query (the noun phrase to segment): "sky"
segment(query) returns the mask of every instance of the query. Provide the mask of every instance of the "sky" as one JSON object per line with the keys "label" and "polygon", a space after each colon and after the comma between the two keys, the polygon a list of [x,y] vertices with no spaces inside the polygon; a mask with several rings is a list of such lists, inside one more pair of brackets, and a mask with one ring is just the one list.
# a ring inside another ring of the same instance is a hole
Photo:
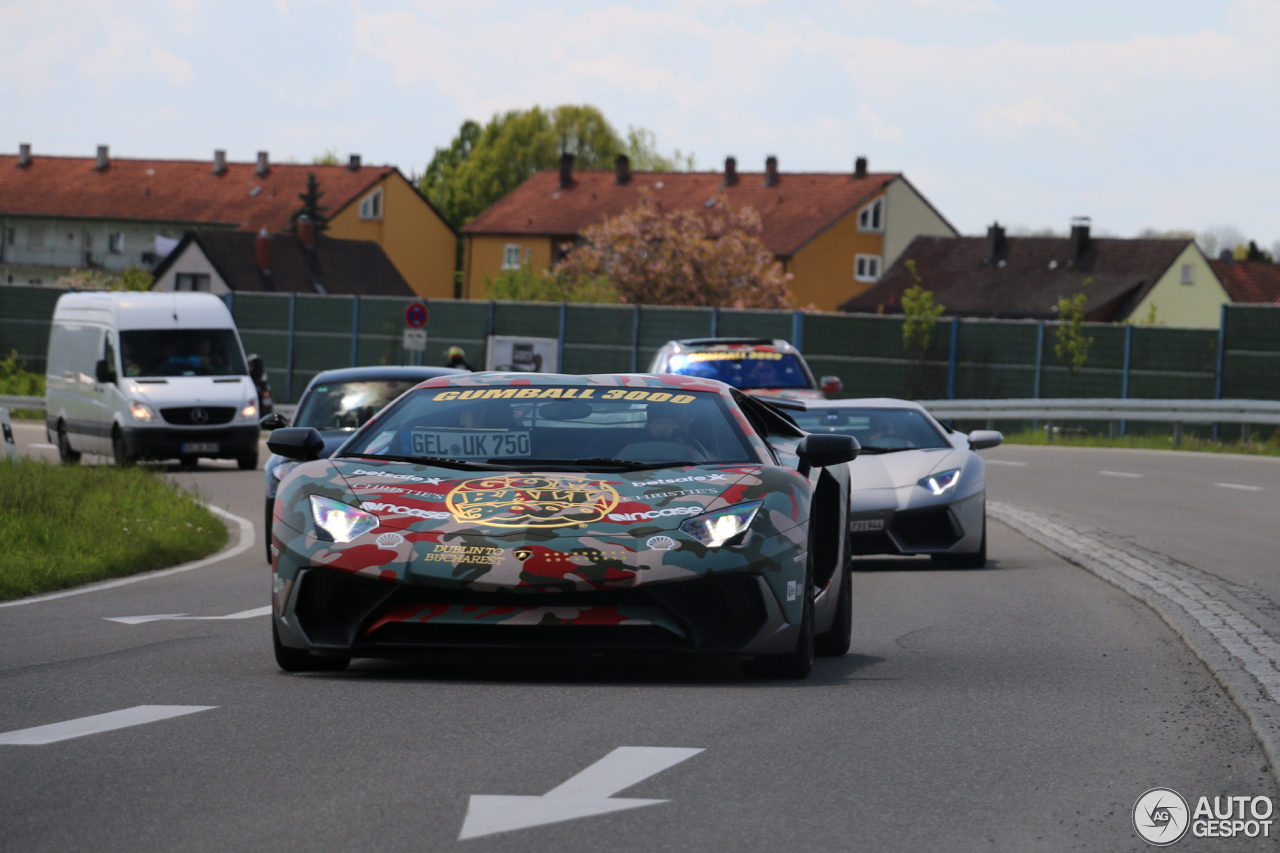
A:
{"label": "sky", "polygon": [[104,143],[116,157],[207,159],[220,147],[235,161],[250,161],[263,149],[276,161],[307,161],[330,150],[417,174],[468,118],[484,122],[499,111],[571,103],[596,105],[620,132],[634,125],[654,132],[660,151],[694,153],[699,170],[720,170],[726,156],[737,156],[740,170],[761,171],[766,156],[776,155],[782,171],[844,172],[865,155],[872,171],[902,172],[962,234],[981,234],[993,220],[1017,228],[1066,230],[1073,216],[1091,216],[1096,233],[1133,237],[1145,228],[1201,230],[1231,226],[1266,248],[1280,243],[1280,0],[1037,0],[838,0],[808,3],[765,0],[656,0],[648,2],[449,0],[0,0],[0,153],[30,142],[35,153],[90,156]]}

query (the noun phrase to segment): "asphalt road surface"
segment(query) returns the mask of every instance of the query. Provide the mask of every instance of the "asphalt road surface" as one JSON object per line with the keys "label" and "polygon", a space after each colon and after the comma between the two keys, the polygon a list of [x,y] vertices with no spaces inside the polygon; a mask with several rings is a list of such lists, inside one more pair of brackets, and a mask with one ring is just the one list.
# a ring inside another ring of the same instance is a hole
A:
{"label": "asphalt road surface", "polygon": [[[284,674],[274,665],[266,616],[270,584],[260,536],[243,553],[192,570],[0,609],[0,851],[656,851],[1144,850],[1131,822],[1134,801],[1151,787],[1166,786],[1187,795],[1276,796],[1268,760],[1241,710],[1169,625],[1137,599],[993,519],[987,570],[947,570],[920,559],[861,560],[856,576],[853,653],[841,659],[820,659],[810,679],[796,683],[749,680],[736,662],[711,660],[443,656],[419,663],[357,661],[343,673]],[[1005,447],[988,451],[990,500],[1076,520],[1249,588],[1261,599],[1280,600],[1272,551],[1280,468],[1268,459]],[[262,474],[207,461],[196,471],[170,474],[215,504],[261,528]],[[1186,837],[1175,850],[1274,850],[1275,839]],[[15,431],[24,452],[53,458],[40,428],[20,423]]]}

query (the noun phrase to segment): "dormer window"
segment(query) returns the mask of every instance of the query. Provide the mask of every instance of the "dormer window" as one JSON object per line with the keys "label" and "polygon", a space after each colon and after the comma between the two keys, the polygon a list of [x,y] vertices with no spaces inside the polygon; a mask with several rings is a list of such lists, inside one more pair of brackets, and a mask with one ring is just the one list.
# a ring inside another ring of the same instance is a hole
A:
{"label": "dormer window", "polygon": [[858,230],[866,232],[879,232],[883,230],[883,211],[884,199],[880,198],[863,208],[858,214]]}
{"label": "dormer window", "polygon": [[383,213],[383,190],[379,188],[360,202],[359,215],[361,219],[370,220],[378,220],[382,219]]}

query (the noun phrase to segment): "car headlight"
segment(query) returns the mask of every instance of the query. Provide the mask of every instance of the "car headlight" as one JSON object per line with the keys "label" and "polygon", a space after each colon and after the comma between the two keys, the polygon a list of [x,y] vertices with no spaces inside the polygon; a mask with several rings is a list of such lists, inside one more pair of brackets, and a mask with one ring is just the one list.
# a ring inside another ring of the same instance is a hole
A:
{"label": "car headlight", "polygon": [[139,421],[146,422],[158,421],[159,419],[156,413],[149,405],[136,401],[130,402],[130,412],[133,418]]}
{"label": "car headlight", "polygon": [[258,411],[256,403],[252,401],[248,401],[242,408],[240,414],[243,419],[251,419],[256,418]]}
{"label": "car headlight", "polygon": [[299,465],[301,462],[297,460],[286,460],[281,462],[272,468],[270,473],[273,478],[278,481],[282,480],[286,475]]}
{"label": "car headlight", "polygon": [[709,512],[687,520],[681,524],[680,530],[705,545],[713,548],[720,547],[737,535],[747,530],[764,501],[753,501]]}
{"label": "car headlight", "polygon": [[310,501],[313,519],[318,529],[318,537],[340,543],[347,543],[379,526],[379,521],[376,516],[340,501],[311,494]]}
{"label": "car headlight", "polygon": [[961,472],[959,468],[930,475],[918,481],[919,485],[929,490],[933,495],[938,496],[942,495],[956,487],[959,481]]}

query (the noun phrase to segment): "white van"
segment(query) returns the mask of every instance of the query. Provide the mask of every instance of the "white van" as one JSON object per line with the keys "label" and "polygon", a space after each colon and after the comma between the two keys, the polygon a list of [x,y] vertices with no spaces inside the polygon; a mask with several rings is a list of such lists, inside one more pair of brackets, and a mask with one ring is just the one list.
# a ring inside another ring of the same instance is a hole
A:
{"label": "white van", "polygon": [[56,444],[63,462],[74,463],[83,452],[112,455],[119,465],[138,459],[178,459],[191,466],[199,457],[236,459],[241,469],[257,468],[259,434],[257,393],[232,316],[220,298],[207,293],[86,292],[64,294],[56,304],[50,337],[46,373],[46,423],[50,442]]}

